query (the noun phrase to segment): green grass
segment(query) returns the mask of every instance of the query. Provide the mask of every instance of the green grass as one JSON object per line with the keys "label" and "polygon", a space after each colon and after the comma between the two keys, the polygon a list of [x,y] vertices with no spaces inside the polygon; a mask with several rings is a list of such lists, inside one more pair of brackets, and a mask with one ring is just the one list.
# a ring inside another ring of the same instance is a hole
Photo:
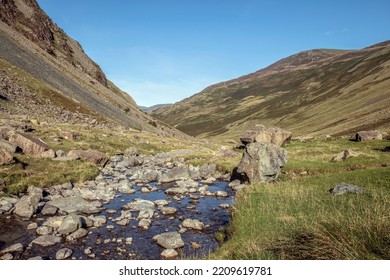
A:
{"label": "green grass", "polygon": [[[287,175],[273,184],[255,184],[249,186],[237,194],[235,207],[232,216],[232,223],[227,229],[230,239],[214,254],[209,258],[220,259],[390,259],[390,167],[381,167],[382,163],[390,161],[390,153],[377,150],[390,145],[389,141],[374,141],[358,143],[349,143],[342,140],[332,142],[294,143],[287,147],[290,158],[286,168],[291,170],[301,169],[315,171],[315,175],[295,176]],[[331,163],[329,157],[333,152],[344,148],[346,143],[358,151],[365,152],[369,156],[363,156],[340,163]],[[364,194],[349,194],[341,196],[330,196],[329,189],[342,182],[355,184],[367,190]],[[350,169],[350,165],[360,165],[358,169]]]}
{"label": "green grass", "polygon": [[9,194],[17,194],[26,190],[28,186],[33,185],[43,188],[68,182],[76,183],[94,179],[99,174],[99,170],[97,166],[90,163],[79,161],[67,161],[63,162],[59,161],[53,161],[50,159],[45,159],[37,158],[21,155],[17,155],[16,158],[18,163],[12,165],[0,167],[0,177],[5,181],[6,185],[3,191]]}

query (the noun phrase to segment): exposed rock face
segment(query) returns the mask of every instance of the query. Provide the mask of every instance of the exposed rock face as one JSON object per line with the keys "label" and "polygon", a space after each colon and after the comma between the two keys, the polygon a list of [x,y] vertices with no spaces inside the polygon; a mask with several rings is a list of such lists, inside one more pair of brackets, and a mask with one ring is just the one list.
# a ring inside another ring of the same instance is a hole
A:
{"label": "exposed rock face", "polygon": [[383,138],[383,136],[381,132],[377,131],[358,131],[356,135],[356,141],[361,142],[359,141],[376,140],[382,140]]}
{"label": "exposed rock face", "polygon": [[103,153],[98,151],[92,150],[71,150],[67,155],[67,157],[74,158],[79,158],[86,161],[96,164],[104,166],[108,161],[110,159]]}
{"label": "exposed rock face", "polygon": [[46,143],[41,140],[18,132],[13,131],[8,133],[9,137],[9,141],[15,144],[20,147],[25,154],[35,156],[47,158],[55,158],[55,153]]}
{"label": "exposed rock face", "polygon": [[281,146],[291,141],[292,134],[289,132],[279,128],[271,128],[265,129],[267,128],[263,125],[256,125],[254,129],[248,130],[244,135],[240,137],[240,141],[245,145],[255,142],[263,142],[277,144],[275,145]]}
{"label": "exposed rock face", "polygon": [[237,172],[245,177],[250,183],[265,182],[270,182],[276,179],[280,172],[280,168],[284,166],[287,162],[287,152],[282,148],[274,144],[261,142],[259,143],[251,143],[246,146],[244,152],[243,157],[237,168]]}
{"label": "exposed rock face", "polygon": [[2,165],[6,165],[14,163],[14,158],[12,154],[12,153],[5,149],[1,147],[0,148],[0,166]]}

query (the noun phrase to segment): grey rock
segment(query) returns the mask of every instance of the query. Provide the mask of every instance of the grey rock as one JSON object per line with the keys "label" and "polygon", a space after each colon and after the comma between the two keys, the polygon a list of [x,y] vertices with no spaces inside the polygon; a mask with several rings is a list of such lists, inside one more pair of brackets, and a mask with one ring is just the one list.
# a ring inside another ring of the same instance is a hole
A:
{"label": "grey rock", "polygon": [[13,260],[14,258],[14,257],[11,253],[7,253],[3,255],[0,257],[0,260]]}
{"label": "grey rock", "polygon": [[46,220],[43,224],[45,226],[52,227],[50,228],[58,229],[62,223],[65,218],[65,216],[54,216],[56,217],[51,217]]}
{"label": "grey rock", "polygon": [[61,237],[50,235],[43,235],[45,236],[40,236],[32,241],[32,244],[36,244],[45,247],[52,246],[56,244],[61,242]]}
{"label": "grey rock", "polygon": [[266,129],[265,125],[257,125],[252,129],[247,131],[244,135],[240,137],[240,141],[245,145],[256,142],[260,142],[271,143],[280,146],[290,142],[293,135],[289,132],[279,128],[270,128]]}
{"label": "grey rock", "polygon": [[216,196],[221,197],[228,197],[228,193],[224,191],[220,191],[220,190],[216,192]]}
{"label": "grey rock", "polygon": [[116,221],[116,224],[122,226],[127,226],[129,222],[129,219],[123,218],[125,219],[123,219]]}
{"label": "grey rock", "polygon": [[15,161],[12,153],[7,150],[4,148],[0,147],[0,166],[3,165],[9,165],[15,163]]}
{"label": "grey rock", "polygon": [[344,183],[343,183],[336,185],[334,188],[330,189],[330,193],[333,195],[338,196],[336,195],[341,195],[349,193],[355,193],[360,194],[365,192],[366,191],[362,188],[352,184]]}
{"label": "grey rock", "polygon": [[71,249],[67,248],[63,248],[59,250],[56,253],[56,259],[59,260],[64,260],[70,258],[72,256],[73,252]]}
{"label": "grey rock", "polygon": [[362,155],[362,153],[353,151],[348,149],[336,155],[332,158],[332,161],[336,162],[340,162],[346,160],[348,158],[353,157],[357,157],[361,155]]}
{"label": "grey rock", "polygon": [[179,167],[175,167],[162,174],[159,181],[162,183],[166,183],[181,180],[186,180],[190,178],[191,176],[189,169],[185,166],[177,166]]}
{"label": "grey rock", "polygon": [[58,229],[58,231],[60,234],[65,235],[72,233],[79,229],[82,225],[81,220],[79,216],[73,213],[74,214],[69,214],[69,215],[65,217]]}
{"label": "grey rock", "polygon": [[129,157],[133,156],[137,156],[138,152],[136,148],[132,147],[127,148],[124,152],[123,151],[124,156]]}
{"label": "grey rock", "polygon": [[165,249],[161,254],[162,257],[166,259],[169,259],[174,258],[178,256],[178,252],[176,250],[172,249]]}
{"label": "grey rock", "polygon": [[157,200],[153,202],[158,206],[166,206],[170,203],[166,200]]}
{"label": "grey rock", "polygon": [[88,236],[88,230],[87,230],[83,228],[79,228],[78,230],[68,235],[66,238],[67,241],[73,241],[80,238],[85,237],[87,234]]}
{"label": "grey rock", "polygon": [[68,152],[67,157],[79,158],[86,161],[99,165],[103,166],[107,163],[109,159],[107,155],[98,151],[92,150],[72,150]]}
{"label": "grey rock", "polygon": [[127,194],[132,194],[136,192],[133,188],[133,187],[128,180],[123,180],[120,184],[118,190],[120,193]]}
{"label": "grey rock", "polygon": [[21,243],[17,243],[15,244],[10,246],[0,251],[0,254],[15,253],[19,253],[23,252],[24,248],[23,244]]}
{"label": "grey rock", "polygon": [[46,226],[41,226],[37,228],[36,231],[37,234],[42,236],[44,235],[48,235],[52,234],[53,230],[53,228]]}
{"label": "grey rock", "polygon": [[41,211],[41,214],[47,216],[53,216],[57,213],[58,209],[57,207],[47,204],[45,204],[45,205]]}
{"label": "grey rock", "polygon": [[42,197],[42,189],[37,188],[31,185],[28,189],[28,195],[23,197],[16,203],[14,213],[15,214],[21,217],[30,219],[32,216],[36,211],[38,207],[39,202]]}
{"label": "grey rock", "polygon": [[182,222],[182,226],[186,228],[189,228],[199,230],[203,230],[204,228],[204,224],[200,221],[197,219],[191,220],[193,219],[186,219]]}
{"label": "grey rock", "polygon": [[166,190],[165,191],[166,194],[184,194],[189,192],[189,189],[185,187],[176,187],[174,188],[170,188]]}
{"label": "grey rock", "polygon": [[181,237],[181,235],[177,232],[165,232],[167,233],[163,233],[155,237],[156,240],[158,244],[164,248],[169,249],[176,249],[184,246],[184,242]]}
{"label": "grey rock", "polygon": [[137,199],[121,208],[128,209],[129,209],[132,211],[139,211],[147,208],[151,209],[155,209],[155,205],[153,201],[145,200],[141,199]]}
{"label": "grey rock", "polygon": [[374,130],[376,131],[360,131],[356,133],[355,140],[359,142],[361,141],[374,140],[382,140],[383,138],[383,136],[381,132]]}
{"label": "grey rock", "polygon": [[94,226],[96,227],[100,227],[105,224],[107,223],[107,218],[104,216],[90,216],[89,218],[94,222]]}
{"label": "grey rock", "polygon": [[70,197],[62,198],[50,201],[47,202],[47,204],[58,208],[62,211],[68,213],[68,214],[73,213],[80,213],[91,214],[100,212],[100,209],[96,208],[92,203],[80,197],[76,196],[72,197]]}
{"label": "grey rock", "polygon": [[150,208],[144,208],[146,209],[141,209],[139,212],[139,214],[137,218],[138,219],[149,219],[153,217],[154,213],[154,209]]}
{"label": "grey rock", "polygon": [[38,227],[37,223],[33,222],[35,223],[31,223],[27,226],[27,230],[36,230]]}
{"label": "grey rock", "polygon": [[282,148],[274,144],[268,143],[260,142],[258,143],[251,143],[246,146],[242,159],[237,168],[237,172],[246,178],[250,183],[265,182],[270,182],[276,179],[280,172],[280,168],[284,166],[287,162],[287,152]]}
{"label": "grey rock", "polygon": [[177,211],[177,209],[173,207],[162,207],[161,209],[161,213],[164,215],[171,215],[176,213]]}
{"label": "grey rock", "polygon": [[141,219],[139,222],[138,227],[140,227],[145,230],[147,230],[150,226],[152,222],[150,219]]}

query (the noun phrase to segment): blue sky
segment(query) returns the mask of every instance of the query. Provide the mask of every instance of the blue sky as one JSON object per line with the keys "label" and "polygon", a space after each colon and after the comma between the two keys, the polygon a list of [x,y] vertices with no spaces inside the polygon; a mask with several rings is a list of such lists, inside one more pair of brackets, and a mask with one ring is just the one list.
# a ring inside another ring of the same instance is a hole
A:
{"label": "blue sky", "polygon": [[150,106],[156,104],[177,102],[198,92],[212,84],[245,75],[265,67],[283,58],[301,51],[315,48],[358,49],[390,39],[390,0],[376,0],[366,1],[358,0],[296,1],[224,0],[99,0],[37,0],[45,12],[69,35],[80,42],[87,54],[101,66],[108,78],[133,97],[139,105]]}

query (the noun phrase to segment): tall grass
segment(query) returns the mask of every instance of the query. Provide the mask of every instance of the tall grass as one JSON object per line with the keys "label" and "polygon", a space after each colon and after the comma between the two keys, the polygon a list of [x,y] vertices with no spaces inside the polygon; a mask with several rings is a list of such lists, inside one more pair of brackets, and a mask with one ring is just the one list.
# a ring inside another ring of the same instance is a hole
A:
{"label": "tall grass", "polygon": [[[306,169],[312,168],[318,170],[318,175],[309,175],[293,177],[287,175],[280,181],[270,184],[257,184],[248,186],[237,194],[235,209],[232,214],[232,222],[228,230],[228,235],[232,238],[219,249],[211,258],[236,259],[390,259],[390,167],[381,167],[381,162],[390,162],[390,154],[377,150],[377,146],[386,146],[389,142],[381,141],[361,144],[354,147],[358,150],[367,153],[368,157],[364,156],[354,159],[354,164],[360,164],[362,168],[356,169],[349,169],[349,159],[334,169],[330,169],[326,172],[320,172],[323,166],[332,166],[329,157],[334,151],[344,148],[344,141],[333,144],[335,149],[331,149],[326,145],[319,149],[320,143],[312,143],[318,148],[319,156],[312,154],[312,150],[306,149],[304,144],[298,144],[287,147],[289,151],[290,161],[287,165],[296,164],[295,160],[300,161],[300,165]],[[331,196],[329,190],[341,181],[361,186],[367,191],[363,194],[349,194],[341,196]],[[299,151],[303,156],[299,158],[293,158]],[[375,164],[372,159],[376,160]]]}

